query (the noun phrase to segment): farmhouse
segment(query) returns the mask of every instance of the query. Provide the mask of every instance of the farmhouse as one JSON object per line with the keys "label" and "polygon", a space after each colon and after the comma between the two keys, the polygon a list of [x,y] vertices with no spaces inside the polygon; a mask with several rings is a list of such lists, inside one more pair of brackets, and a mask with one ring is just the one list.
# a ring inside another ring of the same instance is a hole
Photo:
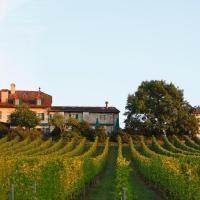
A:
{"label": "farmhouse", "polygon": [[75,118],[81,121],[86,121],[90,123],[93,127],[97,126],[103,126],[108,133],[112,131],[119,126],[119,110],[114,107],[109,107],[108,102],[106,102],[105,106],[101,107],[85,107],[63,106],[52,106],[52,96],[47,94],[43,92],[39,89],[38,91],[34,91],[16,90],[16,86],[13,82],[10,89],[4,89],[0,90],[0,122],[7,123],[10,114],[15,111],[16,107],[22,104],[25,104],[29,106],[31,110],[36,111],[37,115],[41,120],[40,125],[36,128],[40,129],[45,130],[49,129],[48,123],[50,118],[56,113],[59,113],[67,117],[65,118],[71,117]]}

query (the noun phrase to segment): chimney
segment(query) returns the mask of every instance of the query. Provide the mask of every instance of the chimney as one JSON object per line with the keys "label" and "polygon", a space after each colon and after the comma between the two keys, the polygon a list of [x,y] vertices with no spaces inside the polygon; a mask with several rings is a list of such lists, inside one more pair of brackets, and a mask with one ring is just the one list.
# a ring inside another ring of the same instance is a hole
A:
{"label": "chimney", "polygon": [[107,110],[109,106],[109,102],[107,100],[105,103],[106,107]]}
{"label": "chimney", "polygon": [[11,85],[11,95],[14,95],[15,93],[15,84],[13,82]]}
{"label": "chimney", "polygon": [[8,101],[8,96],[9,92],[6,88],[5,90],[1,90],[1,102],[3,103],[7,103]]}

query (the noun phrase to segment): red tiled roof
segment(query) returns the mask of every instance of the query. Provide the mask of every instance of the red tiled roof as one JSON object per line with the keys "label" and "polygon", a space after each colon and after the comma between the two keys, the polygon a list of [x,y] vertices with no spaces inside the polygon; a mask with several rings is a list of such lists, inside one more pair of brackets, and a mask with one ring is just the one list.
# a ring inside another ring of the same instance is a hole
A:
{"label": "red tiled roof", "polygon": [[[8,103],[4,103],[0,102],[0,107],[5,107],[3,106],[10,107],[15,107],[15,105],[13,105],[13,100],[15,99],[19,99],[23,101],[24,103],[29,105],[30,107],[50,107],[52,103],[52,96],[49,95],[40,91],[23,91],[17,90],[13,96],[10,91],[11,90],[7,90],[9,92],[8,97]],[[42,106],[37,106],[36,104],[36,100],[40,97],[42,101],[43,101]],[[0,100],[1,98],[1,92],[0,93]],[[1,90],[1,91],[5,91],[6,90]]]}
{"label": "red tiled roof", "polygon": [[199,107],[192,113],[195,115],[199,115],[200,113],[200,107]]}

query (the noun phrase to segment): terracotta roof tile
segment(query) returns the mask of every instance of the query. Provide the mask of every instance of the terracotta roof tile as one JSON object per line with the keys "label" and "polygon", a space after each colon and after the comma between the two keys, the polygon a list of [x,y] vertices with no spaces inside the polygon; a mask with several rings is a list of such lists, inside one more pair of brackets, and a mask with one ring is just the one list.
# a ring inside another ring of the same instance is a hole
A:
{"label": "terracotta roof tile", "polygon": [[[42,107],[43,106],[50,107],[52,103],[52,96],[49,95],[40,91],[23,91],[17,90],[13,96],[10,91],[11,90],[7,90],[9,93],[8,98],[8,102],[10,103],[4,103],[0,102],[0,105],[3,106],[3,105],[8,106],[10,105],[11,106],[13,105],[12,101],[17,98],[21,100],[25,103],[32,107],[32,106],[36,106],[36,101],[38,98],[39,97],[42,99],[43,103]],[[6,90],[2,90],[0,91],[5,91]],[[1,92],[0,93],[0,98],[1,96]]]}
{"label": "terracotta roof tile", "polygon": [[200,107],[196,108],[196,110],[192,113],[195,115],[199,115],[200,113]]}

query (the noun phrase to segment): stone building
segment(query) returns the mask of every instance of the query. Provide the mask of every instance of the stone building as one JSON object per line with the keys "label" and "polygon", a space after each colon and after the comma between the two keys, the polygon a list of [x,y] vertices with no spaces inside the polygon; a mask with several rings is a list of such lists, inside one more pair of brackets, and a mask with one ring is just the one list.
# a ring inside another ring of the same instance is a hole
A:
{"label": "stone building", "polygon": [[106,105],[103,107],[72,107],[68,106],[64,107],[60,106],[55,106],[51,107],[50,114],[50,116],[54,114],[54,113],[58,113],[58,112],[63,115],[67,117],[65,118],[72,117],[77,119],[80,121],[86,121],[90,123],[92,127],[96,127],[95,126],[98,120],[99,125],[104,127],[107,132],[111,132],[114,131],[115,127],[116,127],[119,120],[119,110],[114,107],[109,107],[106,101]]}
{"label": "stone building", "polygon": [[199,107],[194,111],[193,115],[197,118],[199,122],[199,126],[198,135],[200,138],[200,107]]}
{"label": "stone building", "polygon": [[119,120],[119,110],[114,107],[109,107],[108,102],[106,102],[105,106],[101,107],[85,107],[63,106],[52,106],[52,96],[45,93],[41,91],[34,91],[16,90],[16,86],[12,82],[10,89],[4,89],[0,90],[0,122],[7,123],[9,115],[15,110],[17,106],[24,104],[29,105],[30,109],[36,112],[39,119],[41,118],[40,125],[35,128],[42,129],[49,129],[48,123],[50,118],[56,113],[59,113],[67,117],[73,117],[81,121],[86,121],[90,123],[94,127],[98,120],[99,125],[104,127],[107,132],[111,132],[118,126]]}

